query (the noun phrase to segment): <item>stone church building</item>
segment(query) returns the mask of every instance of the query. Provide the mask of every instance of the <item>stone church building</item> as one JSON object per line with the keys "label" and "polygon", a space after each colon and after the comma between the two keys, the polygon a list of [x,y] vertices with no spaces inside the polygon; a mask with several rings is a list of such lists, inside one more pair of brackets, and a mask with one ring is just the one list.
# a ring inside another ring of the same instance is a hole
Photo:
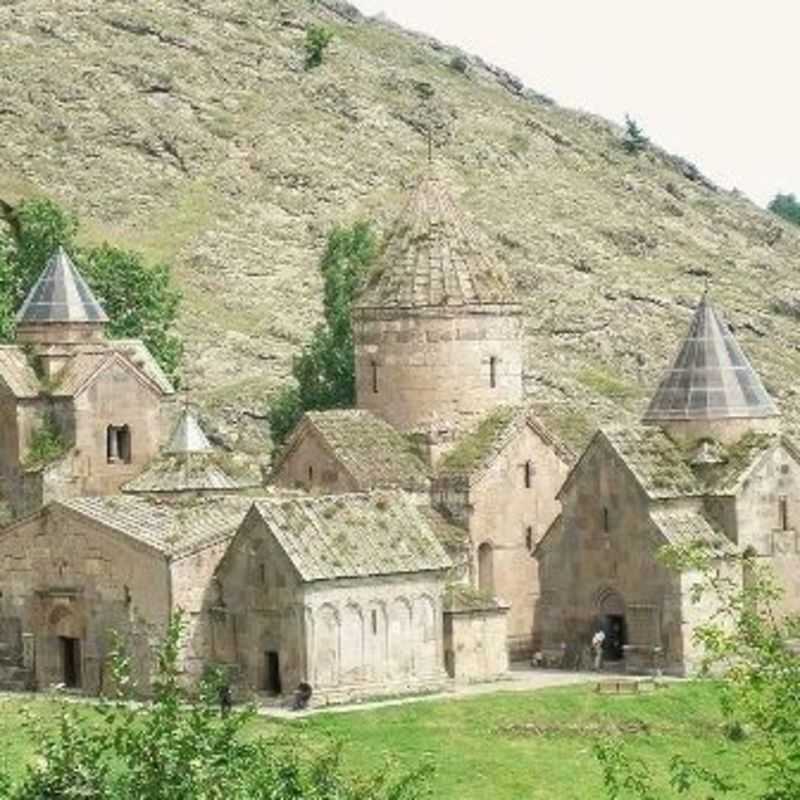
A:
{"label": "stone church building", "polygon": [[453,682],[503,678],[512,659],[579,650],[599,625],[607,631],[607,654],[633,668],[651,668],[657,659],[677,673],[697,663],[690,633],[709,610],[688,602],[693,576],[669,571],[658,558],[663,545],[700,541],[724,556],[743,552],[772,562],[788,588],[788,607],[797,607],[798,544],[794,524],[800,505],[800,465],[795,447],[780,434],[778,413],[751,365],[706,297],[699,305],[686,340],[639,426],[599,431],[578,460],[526,406],[523,389],[522,310],[508,275],[477,228],[459,212],[442,179],[426,174],[416,182],[353,309],[357,408],[307,412],[276,454],[267,481],[240,476],[228,455],[214,450],[190,409],[177,407],[173,388],[141,341],[107,339],[103,308],[64,250],[53,255],[19,312],[16,344],[0,347],[0,479],[11,517],[0,530],[0,687],[41,688],[58,683],[95,694],[109,689],[108,656],[118,635],[128,650],[142,691],[147,691],[154,643],[162,638],[169,618],[180,610],[185,624],[180,655],[187,680],[196,681],[210,665],[223,666],[238,691],[279,697],[311,682],[317,702],[436,689]]}
{"label": "stone church building", "polygon": [[735,570],[727,556],[745,554],[770,563],[784,590],[786,608],[797,610],[800,605],[800,547],[796,525],[800,508],[800,454],[793,443],[779,433],[779,415],[760,378],[707,297],[702,298],[673,366],[667,371],[639,426],[599,430],[558,491],[562,512],[535,550],[541,590],[535,613],[536,633],[545,651],[558,652],[563,643],[572,651],[587,645],[595,629],[605,629],[607,658],[625,660],[628,669],[661,667],[680,675],[697,668],[700,656],[692,634],[715,610],[712,597],[695,603],[690,593],[699,576],[669,569],[658,555],[665,546],[701,543],[712,550],[720,569]]}

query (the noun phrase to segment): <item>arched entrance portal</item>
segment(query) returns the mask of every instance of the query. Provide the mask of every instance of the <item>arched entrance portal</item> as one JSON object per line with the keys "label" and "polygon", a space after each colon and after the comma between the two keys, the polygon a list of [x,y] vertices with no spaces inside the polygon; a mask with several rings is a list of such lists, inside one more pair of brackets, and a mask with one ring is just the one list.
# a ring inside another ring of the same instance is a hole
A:
{"label": "arched entrance portal", "polygon": [[597,625],[605,634],[603,649],[604,661],[618,661],[624,658],[624,648],[628,640],[624,598],[612,588],[605,588],[596,595]]}

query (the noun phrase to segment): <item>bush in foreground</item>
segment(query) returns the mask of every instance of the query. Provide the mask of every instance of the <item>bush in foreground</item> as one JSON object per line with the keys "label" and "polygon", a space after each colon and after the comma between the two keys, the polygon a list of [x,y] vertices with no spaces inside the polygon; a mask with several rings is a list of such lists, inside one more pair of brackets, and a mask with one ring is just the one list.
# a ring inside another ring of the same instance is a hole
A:
{"label": "bush in foreground", "polygon": [[[127,690],[131,688],[129,663],[120,649],[112,657],[112,675],[120,696],[90,707],[64,702],[54,730],[38,735],[38,758],[19,782],[0,772],[0,800],[231,800],[419,800],[429,796],[429,766],[424,764],[412,772],[399,773],[389,768],[371,776],[353,776],[344,772],[337,743],[312,753],[291,735],[247,737],[242,732],[255,713],[252,708],[221,715],[218,705],[220,674],[212,671],[195,697],[182,690],[178,668],[178,646],[183,626],[179,615],[170,625],[165,639],[157,651],[152,701],[142,705],[127,702]],[[29,734],[35,732],[30,722]]]}

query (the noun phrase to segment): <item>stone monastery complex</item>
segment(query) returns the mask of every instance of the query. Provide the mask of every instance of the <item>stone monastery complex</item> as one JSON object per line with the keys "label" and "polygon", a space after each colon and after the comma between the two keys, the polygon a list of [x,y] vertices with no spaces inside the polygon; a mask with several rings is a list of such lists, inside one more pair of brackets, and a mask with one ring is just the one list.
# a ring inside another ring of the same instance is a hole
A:
{"label": "stone monastery complex", "polygon": [[[64,251],[55,252],[18,313],[17,344],[0,347],[0,478],[13,519],[0,530],[0,688],[42,688],[58,683],[93,694],[108,690],[112,631],[123,637],[142,691],[146,691],[154,646],[179,608],[186,623],[180,654],[187,680],[197,680],[209,666],[225,667],[236,690],[281,696],[308,682],[318,703],[440,688],[451,682],[500,679],[515,659],[580,663],[595,630],[604,629],[606,657],[627,669],[689,673],[699,661],[691,633],[715,608],[691,600],[694,574],[670,570],[658,556],[663,545],[700,542],[730,571],[732,553],[770,561],[784,586],[786,609],[800,609],[800,543],[795,522],[800,512],[800,452],[780,431],[780,415],[751,365],[708,297],[701,298],[685,339],[638,426],[598,430],[583,454],[573,454],[526,407],[522,384],[522,310],[506,272],[457,208],[441,180],[428,174],[418,181],[353,312],[357,392],[356,409],[307,412],[275,458],[265,485],[238,477],[211,444],[141,341],[106,339],[106,314]],[[53,431],[65,446],[57,458],[40,458],[37,442]]]}

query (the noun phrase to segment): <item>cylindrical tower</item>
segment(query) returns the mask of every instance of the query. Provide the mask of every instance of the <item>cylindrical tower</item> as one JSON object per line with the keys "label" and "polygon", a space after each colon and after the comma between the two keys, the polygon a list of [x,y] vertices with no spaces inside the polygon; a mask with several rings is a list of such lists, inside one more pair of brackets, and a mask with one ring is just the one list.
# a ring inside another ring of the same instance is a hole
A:
{"label": "cylindrical tower", "polygon": [[356,357],[357,406],[377,413],[401,431],[424,433],[435,448],[451,440],[457,431],[496,406],[518,403],[522,400],[522,306],[516,300],[507,272],[492,256],[477,230],[460,214],[441,179],[427,174],[417,182],[404,210],[391,230],[374,274],[354,306],[353,323]]}

